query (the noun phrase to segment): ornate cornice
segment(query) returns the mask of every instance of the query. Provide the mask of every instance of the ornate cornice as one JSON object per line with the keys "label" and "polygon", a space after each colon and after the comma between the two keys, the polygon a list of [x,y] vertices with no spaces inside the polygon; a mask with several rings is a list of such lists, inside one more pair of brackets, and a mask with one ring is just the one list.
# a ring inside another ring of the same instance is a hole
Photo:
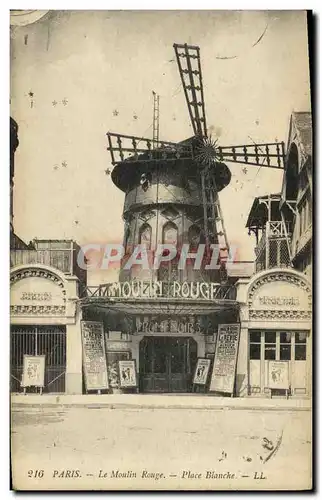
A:
{"label": "ornate cornice", "polygon": [[62,279],[52,272],[48,270],[46,270],[35,268],[29,268],[13,272],[10,278],[10,284],[13,284],[18,281],[27,278],[34,277],[38,277],[50,280],[56,284],[62,289],[62,293],[64,294],[66,293],[64,289],[64,283]]}
{"label": "ornate cornice", "polygon": [[311,320],[311,311],[305,310],[255,310],[249,309],[249,319],[257,319],[261,320],[264,319],[279,320],[283,319],[292,320]]}
{"label": "ornate cornice", "polygon": [[52,315],[50,316],[65,315],[66,313],[66,309],[65,305],[13,305],[9,307],[12,315]]}
{"label": "ornate cornice", "polygon": [[260,277],[253,283],[249,290],[248,295],[248,303],[251,308],[253,301],[254,295],[259,288],[268,283],[275,282],[277,283],[282,281],[287,282],[296,286],[301,289],[308,294],[309,304],[311,306],[311,289],[306,280],[295,275],[291,273],[283,272],[275,272]]}

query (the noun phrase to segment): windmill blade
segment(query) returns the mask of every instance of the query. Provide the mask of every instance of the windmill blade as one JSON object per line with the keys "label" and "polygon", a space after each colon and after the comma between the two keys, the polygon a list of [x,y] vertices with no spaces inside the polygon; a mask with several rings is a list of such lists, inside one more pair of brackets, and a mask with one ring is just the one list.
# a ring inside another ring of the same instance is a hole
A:
{"label": "windmill blade", "polygon": [[279,143],[275,142],[276,143],[269,143],[234,146],[216,147],[216,159],[220,161],[225,161],[229,162],[242,163],[250,165],[280,169],[284,169],[285,163],[285,151],[284,142]]}
{"label": "windmill blade", "polygon": [[187,104],[192,125],[195,136],[207,137],[207,132],[203,86],[200,58],[200,47],[184,44],[174,44],[175,53]]}
{"label": "windmill blade", "polygon": [[156,161],[175,161],[179,159],[193,159],[192,145],[188,143],[184,144],[179,144],[170,142],[158,141],[151,139],[109,132],[107,133],[108,143],[107,150],[110,152],[112,165],[116,165],[127,160],[132,163],[138,163]]}

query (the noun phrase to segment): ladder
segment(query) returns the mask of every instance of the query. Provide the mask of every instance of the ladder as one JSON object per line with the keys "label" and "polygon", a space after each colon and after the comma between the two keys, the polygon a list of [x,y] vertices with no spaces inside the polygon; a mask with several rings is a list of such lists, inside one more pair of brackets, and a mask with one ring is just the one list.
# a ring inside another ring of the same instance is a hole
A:
{"label": "ladder", "polygon": [[159,139],[159,100],[160,96],[153,91],[152,90],[153,98],[153,145],[153,149],[158,147]]}
{"label": "ladder", "polygon": [[210,165],[201,170],[201,180],[204,215],[204,227],[206,244],[206,248],[209,256],[210,248],[211,243],[218,243],[219,249],[219,263],[221,268],[225,268],[226,263],[229,255],[229,246],[221,208],[217,189],[213,173],[211,171],[211,167]]}

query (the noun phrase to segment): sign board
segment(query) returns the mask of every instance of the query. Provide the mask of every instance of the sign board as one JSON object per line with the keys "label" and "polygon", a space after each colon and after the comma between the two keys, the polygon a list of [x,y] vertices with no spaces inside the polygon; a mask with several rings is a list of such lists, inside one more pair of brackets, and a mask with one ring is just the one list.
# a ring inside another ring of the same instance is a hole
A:
{"label": "sign board", "polygon": [[277,310],[290,310],[288,311],[300,310],[307,311],[311,309],[310,303],[311,301],[311,292],[309,287],[303,280],[290,276],[286,273],[278,272],[274,274],[272,273],[267,276],[263,276],[255,288],[256,283],[250,291],[249,300],[249,305],[251,309],[258,310]]}
{"label": "sign board", "polygon": [[144,334],[158,333],[193,334],[202,334],[214,336],[214,331],[217,327],[211,319],[210,317],[197,316],[178,316],[160,315],[147,317],[142,315],[140,316],[136,316],[135,321],[136,333],[146,333]]}
{"label": "sign board", "polygon": [[155,298],[164,297],[176,299],[207,300],[213,300],[217,298],[219,285],[218,283],[210,282],[184,282],[174,281],[170,282],[154,281],[155,280],[147,281],[131,280],[133,281],[129,281],[110,283],[107,285],[106,296],[113,298],[131,299],[136,298]]}
{"label": "sign board", "polygon": [[44,387],[45,367],[45,355],[40,355],[34,356],[28,355],[24,355],[23,362],[23,370],[21,386],[24,388],[33,386],[36,387]]}
{"label": "sign board", "polygon": [[119,363],[119,368],[120,384],[121,388],[124,388],[137,387],[137,380],[136,371],[135,360],[121,360],[117,363]]}
{"label": "sign board", "polygon": [[211,362],[211,359],[203,358],[198,358],[198,359],[193,379],[193,384],[200,385],[206,385],[209,371]]}
{"label": "sign board", "polygon": [[65,305],[64,289],[56,284],[53,280],[35,276],[31,276],[15,281],[11,286],[11,304],[24,306],[33,305],[47,306],[50,305]]}
{"label": "sign board", "polygon": [[212,373],[209,390],[213,391],[233,394],[234,388],[236,367],[240,333],[240,324],[223,324],[219,326],[218,331],[216,348]]}
{"label": "sign board", "polygon": [[89,390],[100,390],[109,389],[104,339],[103,324],[99,322],[83,321],[81,323],[83,354],[83,361],[86,389]]}
{"label": "sign board", "polygon": [[288,361],[269,361],[268,370],[268,385],[270,389],[281,389],[288,390],[290,385],[289,378],[289,365]]}

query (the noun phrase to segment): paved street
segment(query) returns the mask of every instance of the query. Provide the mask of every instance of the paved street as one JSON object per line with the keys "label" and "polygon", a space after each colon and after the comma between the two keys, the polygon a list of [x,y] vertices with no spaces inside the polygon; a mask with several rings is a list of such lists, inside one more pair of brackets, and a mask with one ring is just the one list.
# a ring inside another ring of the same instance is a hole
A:
{"label": "paved street", "polygon": [[174,489],[281,488],[288,489],[305,488],[309,486],[311,437],[310,432],[310,412],[294,410],[198,409],[123,408],[53,407],[14,407],[12,413],[12,444],[14,484],[15,488],[40,489],[46,488],[59,489]]}

